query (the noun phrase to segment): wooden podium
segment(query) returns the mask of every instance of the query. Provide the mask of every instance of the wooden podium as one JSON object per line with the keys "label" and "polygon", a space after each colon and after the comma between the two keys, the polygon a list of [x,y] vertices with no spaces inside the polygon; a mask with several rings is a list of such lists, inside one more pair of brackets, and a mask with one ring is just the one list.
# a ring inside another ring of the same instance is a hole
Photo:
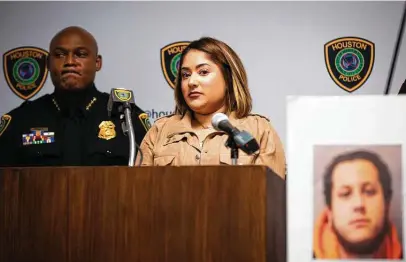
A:
{"label": "wooden podium", "polygon": [[286,205],[285,182],[265,166],[192,166],[188,167],[100,167],[16,168],[0,169],[0,261],[5,262],[190,262],[286,262]]}

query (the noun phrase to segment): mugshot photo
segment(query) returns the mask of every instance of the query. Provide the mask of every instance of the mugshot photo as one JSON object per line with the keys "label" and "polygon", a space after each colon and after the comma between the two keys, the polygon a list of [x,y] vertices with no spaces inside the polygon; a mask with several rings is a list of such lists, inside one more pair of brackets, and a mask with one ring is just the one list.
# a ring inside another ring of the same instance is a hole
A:
{"label": "mugshot photo", "polygon": [[314,150],[314,179],[313,246],[312,255],[314,259],[354,260],[363,259],[373,259],[396,260],[403,259],[403,225],[402,166],[402,145],[315,145]]}

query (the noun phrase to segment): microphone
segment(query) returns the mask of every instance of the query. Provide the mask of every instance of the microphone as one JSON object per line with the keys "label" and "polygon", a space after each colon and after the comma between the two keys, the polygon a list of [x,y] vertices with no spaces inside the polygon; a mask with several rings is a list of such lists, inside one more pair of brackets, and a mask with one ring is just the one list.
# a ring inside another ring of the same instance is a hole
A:
{"label": "microphone", "polygon": [[[122,122],[122,129],[124,134],[128,136],[130,145],[129,154],[129,160],[128,165],[133,166],[135,162],[136,152],[136,148],[139,149],[139,147],[136,143],[135,138],[135,134],[133,125],[132,120],[132,109],[135,102],[134,96],[132,91],[122,88],[112,88],[110,94],[107,106],[108,115],[110,118],[113,112],[119,112],[121,121],[124,117],[125,122]],[[139,151],[141,155],[141,160],[140,165],[142,162],[142,153],[140,149]]]}
{"label": "microphone", "polygon": [[240,132],[240,130],[239,130],[230,123],[228,118],[225,114],[221,113],[216,113],[212,118],[212,124],[215,129],[219,131],[223,131],[233,136],[238,135]]}
{"label": "microphone", "polygon": [[[227,133],[234,142],[236,147],[240,149],[249,155],[256,153],[259,149],[259,145],[254,137],[246,131],[241,131],[237,128],[232,125],[226,115],[222,113],[216,113],[212,118],[212,124],[215,129],[219,131],[223,131]],[[227,143],[229,147],[231,143]]]}
{"label": "microphone", "polygon": [[129,107],[131,110],[132,106],[130,105],[135,105],[135,101],[133,93],[131,90],[127,90],[123,88],[115,88],[111,89],[110,95],[107,106],[108,114],[109,117],[111,117],[112,113],[117,112],[122,113],[124,112],[124,108]]}

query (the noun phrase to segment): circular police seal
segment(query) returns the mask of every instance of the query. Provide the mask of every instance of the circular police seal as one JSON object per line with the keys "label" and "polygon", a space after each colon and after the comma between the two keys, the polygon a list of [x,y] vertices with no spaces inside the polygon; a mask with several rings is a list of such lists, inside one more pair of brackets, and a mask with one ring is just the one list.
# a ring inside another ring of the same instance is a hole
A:
{"label": "circular police seal", "polygon": [[36,82],[39,76],[40,66],[38,62],[34,59],[29,57],[19,59],[14,65],[13,68],[13,75],[16,81],[21,84],[24,85],[30,85]]}
{"label": "circular police seal", "polygon": [[342,50],[337,54],[335,61],[335,64],[338,71],[345,76],[352,76],[357,75],[361,72],[364,67],[365,61],[364,63],[364,58],[361,52],[360,53],[357,49],[351,48],[347,48]]}
{"label": "circular police seal", "polygon": [[172,75],[176,78],[176,77],[178,73],[180,61],[181,53],[177,53],[179,54],[175,55],[171,61],[171,67],[170,65]]}

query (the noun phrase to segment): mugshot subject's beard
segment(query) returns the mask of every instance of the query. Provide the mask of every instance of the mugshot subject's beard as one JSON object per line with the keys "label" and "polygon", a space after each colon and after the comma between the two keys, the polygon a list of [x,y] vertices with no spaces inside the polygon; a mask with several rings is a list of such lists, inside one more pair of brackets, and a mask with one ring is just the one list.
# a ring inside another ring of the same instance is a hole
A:
{"label": "mugshot subject's beard", "polygon": [[340,244],[345,251],[350,254],[363,256],[370,255],[377,251],[382,243],[386,235],[387,231],[389,227],[388,219],[386,217],[384,224],[381,231],[373,239],[367,240],[361,242],[353,243],[345,239],[339,232],[335,226],[333,221],[333,223],[332,228]]}

